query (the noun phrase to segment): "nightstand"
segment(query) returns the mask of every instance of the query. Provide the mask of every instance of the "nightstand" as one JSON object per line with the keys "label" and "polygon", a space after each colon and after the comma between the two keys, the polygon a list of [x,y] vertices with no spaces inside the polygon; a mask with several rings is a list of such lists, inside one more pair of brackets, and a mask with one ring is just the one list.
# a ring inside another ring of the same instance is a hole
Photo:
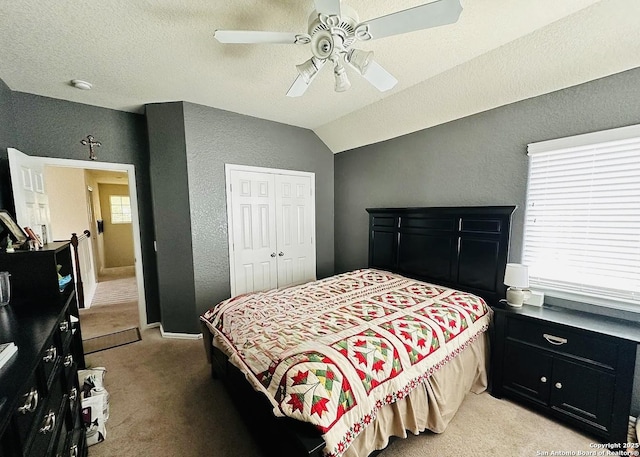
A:
{"label": "nightstand", "polygon": [[505,397],[518,401],[588,432],[610,443],[626,443],[637,347],[640,342],[640,324],[552,306],[512,308],[505,305],[494,307],[494,337],[492,347],[492,395],[498,398]]}

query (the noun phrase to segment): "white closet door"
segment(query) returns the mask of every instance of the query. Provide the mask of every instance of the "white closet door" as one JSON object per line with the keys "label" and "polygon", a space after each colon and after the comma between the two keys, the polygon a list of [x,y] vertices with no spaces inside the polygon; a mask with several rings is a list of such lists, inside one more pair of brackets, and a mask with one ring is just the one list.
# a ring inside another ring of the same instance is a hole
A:
{"label": "white closet door", "polygon": [[232,286],[232,293],[238,295],[243,293],[270,289],[278,287],[277,276],[276,233],[275,189],[274,176],[269,174],[235,170],[230,173],[231,195],[231,211],[233,231],[232,247],[233,265],[235,280],[235,291]]}
{"label": "white closet door", "polygon": [[311,281],[316,279],[315,224],[315,175],[311,173],[226,164],[227,186],[227,208],[229,227],[229,256],[231,271],[231,293],[235,296],[243,293],[285,287]]}
{"label": "white closet door", "polygon": [[308,176],[282,175],[275,175],[276,197],[277,242],[278,256],[277,268],[278,288],[304,283],[316,279],[315,246],[313,239],[315,235],[315,220],[312,190],[312,179]]}

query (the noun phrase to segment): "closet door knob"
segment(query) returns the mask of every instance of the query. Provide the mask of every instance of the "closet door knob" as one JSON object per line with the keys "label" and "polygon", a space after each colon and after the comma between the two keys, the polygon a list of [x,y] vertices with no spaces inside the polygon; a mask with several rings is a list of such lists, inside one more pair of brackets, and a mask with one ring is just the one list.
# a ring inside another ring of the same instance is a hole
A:
{"label": "closet door knob", "polygon": [[561,389],[562,388],[562,384],[559,382],[558,381],[555,385],[555,386],[557,389]]}
{"label": "closet door knob", "polygon": [[276,253],[274,252],[269,255],[273,258],[277,257],[276,256]]}
{"label": "closet door knob", "polygon": [[284,253],[283,252],[279,252],[278,255],[280,256],[284,256]]}
{"label": "closet door knob", "polygon": [[546,383],[547,382],[547,378],[543,376],[543,378],[542,376],[540,380],[542,383]]}

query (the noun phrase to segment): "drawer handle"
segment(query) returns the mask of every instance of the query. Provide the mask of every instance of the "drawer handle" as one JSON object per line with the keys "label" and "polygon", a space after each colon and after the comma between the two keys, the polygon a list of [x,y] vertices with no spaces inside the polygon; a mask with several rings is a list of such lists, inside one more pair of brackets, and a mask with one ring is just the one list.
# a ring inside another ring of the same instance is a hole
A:
{"label": "drawer handle", "polygon": [[68,332],[69,328],[69,323],[68,321],[64,321],[60,323],[59,328],[61,332]]}
{"label": "drawer handle", "polygon": [[77,445],[73,445],[70,450],[70,457],[78,457],[78,447]]}
{"label": "drawer handle", "polygon": [[54,412],[50,410],[45,417],[43,422],[43,426],[39,429],[40,433],[41,433],[45,434],[51,432],[55,427],[56,420],[56,416]]}
{"label": "drawer handle", "polygon": [[556,388],[558,389],[562,389],[562,384],[559,382],[558,381],[555,385]]}
{"label": "drawer handle", "polygon": [[70,390],[69,394],[69,398],[71,403],[75,402],[78,396],[78,391],[76,387],[74,387]]}
{"label": "drawer handle", "polygon": [[548,334],[543,334],[543,337],[551,344],[556,345],[560,345],[565,344],[569,341],[567,339]]}
{"label": "drawer handle", "polygon": [[25,394],[26,400],[24,404],[18,408],[18,411],[25,415],[28,412],[34,412],[36,409],[39,401],[37,388],[33,387],[29,393]]}
{"label": "drawer handle", "polygon": [[542,376],[540,380],[542,383],[546,383],[547,382],[547,378],[543,376],[543,378]]}
{"label": "drawer handle", "polygon": [[64,360],[63,365],[67,368],[69,368],[73,363],[73,356],[70,354],[64,358]]}
{"label": "drawer handle", "polygon": [[55,360],[57,356],[57,350],[55,346],[51,346],[50,348],[46,350],[46,354],[43,358],[43,362],[49,363]]}

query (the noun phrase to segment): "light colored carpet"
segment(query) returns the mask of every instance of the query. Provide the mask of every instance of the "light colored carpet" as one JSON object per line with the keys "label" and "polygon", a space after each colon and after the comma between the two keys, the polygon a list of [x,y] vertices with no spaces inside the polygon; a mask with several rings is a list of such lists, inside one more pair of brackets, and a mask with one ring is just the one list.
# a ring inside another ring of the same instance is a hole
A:
{"label": "light colored carpet", "polygon": [[[105,386],[110,394],[111,404],[106,441],[89,448],[89,457],[133,456],[194,457],[204,456],[225,457],[262,457],[220,382],[211,379],[209,366],[206,362],[202,340],[161,339],[157,328],[143,331],[141,342],[89,355],[86,362],[94,366],[106,366]],[[469,394],[445,433],[438,435],[428,432],[405,439],[396,439],[378,456],[383,457],[537,456],[552,451],[576,452],[593,450],[590,446],[594,439],[509,401],[496,399],[485,393],[479,395]]]}
{"label": "light colored carpet", "polygon": [[97,285],[95,293],[91,303],[91,307],[97,306],[108,305],[137,301],[138,297],[138,292],[137,288],[136,277],[117,278],[109,280],[102,280]]}
{"label": "light colored carpet", "polygon": [[137,286],[136,277],[125,277],[114,276],[110,277],[102,277],[98,285],[90,308],[80,309],[80,318],[83,340],[139,326]]}

